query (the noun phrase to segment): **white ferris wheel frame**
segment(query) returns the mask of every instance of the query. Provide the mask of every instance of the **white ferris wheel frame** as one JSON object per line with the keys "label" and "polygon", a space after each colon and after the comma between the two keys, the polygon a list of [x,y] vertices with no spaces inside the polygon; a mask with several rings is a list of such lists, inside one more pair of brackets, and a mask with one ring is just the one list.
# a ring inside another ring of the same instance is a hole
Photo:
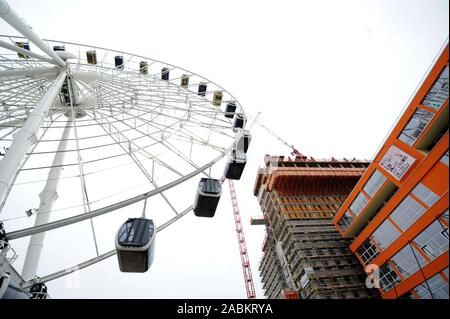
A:
{"label": "white ferris wheel frame", "polygon": [[[23,67],[14,66],[0,71],[0,84],[2,78],[21,79],[34,87],[33,91],[16,91],[9,97],[13,100],[26,93],[28,97],[35,105],[33,109],[5,111],[4,117],[0,117],[0,124],[7,120],[10,126],[20,125],[13,130],[15,134],[8,151],[0,162],[0,214],[17,176],[27,159],[27,153],[33,150],[48,127],[43,127],[53,103],[59,93],[66,78],[71,96],[70,103],[71,114],[67,118],[67,123],[71,122],[76,136],[77,128],[75,109],[73,103],[75,99],[72,79],[76,80],[79,92],[95,93],[85,82],[86,78],[100,76],[102,81],[107,81],[117,89],[130,89],[129,83],[141,81],[137,66],[137,61],[146,61],[148,70],[152,65],[164,66],[171,72],[179,75],[165,82],[153,81],[159,85],[166,85],[174,93],[165,95],[164,99],[176,99],[180,97],[180,85],[176,84],[184,74],[195,80],[182,90],[187,93],[211,104],[212,100],[191,90],[203,82],[213,87],[205,93],[210,96],[215,92],[220,92],[226,96],[225,101],[232,101],[236,103],[236,110],[245,115],[243,108],[234,96],[218,84],[193,72],[164,62],[133,54],[92,46],[53,40],[43,40],[16,14],[4,0],[0,0],[0,16],[24,37],[0,35],[0,47],[29,57]],[[179,133],[180,138],[210,147],[220,154],[207,163],[200,166],[193,162],[184,154],[173,147],[172,151],[195,169],[191,173],[183,174],[178,172],[179,178],[163,185],[156,185],[148,175],[154,189],[104,207],[92,210],[85,207],[90,202],[84,197],[84,212],[76,215],[50,222],[48,213],[37,221],[35,226],[6,233],[8,241],[38,234],[100,216],[160,194],[175,213],[173,217],[158,227],[157,231],[162,230],[190,212],[192,205],[181,211],[177,211],[164,196],[164,192],[200,174],[211,176],[206,171],[228,154],[236,145],[236,139],[231,135],[232,143],[225,147],[212,144],[191,132],[193,134]],[[97,256],[73,266],[42,277],[37,277],[27,280],[22,280],[21,287],[26,290],[37,283],[44,283],[67,275],[73,272],[93,265],[114,255],[116,251],[112,250],[99,255],[97,247]],[[214,124],[218,114],[225,115],[224,111],[208,109],[197,110],[189,105],[187,120],[220,134],[222,129],[232,128],[230,119],[227,125]],[[50,191],[56,191],[59,175],[58,169],[52,170],[62,162],[65,144],[60,141],[49,176],[54,176],[45,185],[50,189],[48,197],[43,200],[52,201]],[[78,63],[69,63],[61,59],[51,48],[50,43],[78,47]],[[129,82],[120,82],[114,75],[119,71],[104,60],[109,55],[120,55],[127,58],[121,74],[126,76]],[[95,68],[80,60],[80,52],[86,48],[105,53]],[[24,49],[6,41],[14,42],[11,38],[28,40],[41,50],[43,54]],[[165,135],[178,134],[172,122],[172,126],[158,128],[163,141]],[[142,146],[134,144],[132,140],[127,140],[130,148],[129,155],[139,168],[139,159],[133,158],[131,148],[145,152]],[[111,127],[115,126],[102,116],[100,120],[102,128],[108,133],[105,127],[109,127],[111,137]],[[116,143],[123,148],[123,140],[128,138],[116,128],[117,138]],[[101,88],[103,94],[115,97],[120,94],[106,88]],[[194,116],[201,116],[213,118],[212,123],[204,123]],[[82,188],[85,187],[83,179],[83,164],[80,159],[79,165]],[[35,271],[40,258],[30,261],[32,270]],[[53,77],[53,81],[43,82],[42,75]],[[17,119],[17,114],[26,115],[26,120]],[[162,74],[157,72],[147,76],[155,78]],[[175,170],[165,163],[158,163],[170,169]],[[159,160],[151,154],[146,154],[152,157],[154,162]],[[78,156],[80,151],[76,137]],[[44,129],[40,136],[37,132]],[[64,133],[71,126],[67,125]],[[38,239],[42,245],[43,238]],[[41,92],[47,87],[45,94]],[[141,168],[144,175],[146,170]],[[4,137],[0,133],[0,140]],[[155,138],[156,143],[161,142]],[[116,106],[110,105],[111,109]]]}

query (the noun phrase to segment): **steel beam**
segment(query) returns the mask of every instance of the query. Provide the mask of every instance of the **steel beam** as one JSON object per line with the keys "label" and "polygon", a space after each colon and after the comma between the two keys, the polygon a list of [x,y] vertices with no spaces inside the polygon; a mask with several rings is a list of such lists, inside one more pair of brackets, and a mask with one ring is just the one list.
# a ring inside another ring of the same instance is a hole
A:
{"label": "steel beam", "polygon": [[6,200],[13,181],[28,150],[37,140],[37,134],[39,129],[47,115],[51,105],[59,92],[66,76],[66,72],[63,70],[40,100],[20,130],[15,136],[13,142],[5,156],[0,162],[0,209],[2,209]]}
{"label": "steel beam", "polygon": [[66,63],[57,55],[55,53],[31,28],[9,5],[6,1],[0,0],[0,17],[25,37],[27,38],[39,48],[49,56],[60,66],[65,67]]}
{"label": "steel beam", "polygon": [[[35,222],[35,226],[45,224],[49,221],[53,204],[58,199],[57,188],[63,167],[62,166],[66,151],[68,139],[71,128],[72,116],[68,118],[68,119],[52,163],[52,168],[50,169],[46,183],[42,191],[39,195],[40,199],[40,203]],[[45,238],[45,232],[32,235],[29,243],[22,273],[22,276],[26,281],[36,276],[42,250]]]}
{"label": "steel beam", "polygon": [[24,49],[1,40],[0,41],[0,47],[20,53],[29,56],[33,57],[42,61],[57,65],[59,64],[55,61],[49,58],[33,52],[29,50]]}

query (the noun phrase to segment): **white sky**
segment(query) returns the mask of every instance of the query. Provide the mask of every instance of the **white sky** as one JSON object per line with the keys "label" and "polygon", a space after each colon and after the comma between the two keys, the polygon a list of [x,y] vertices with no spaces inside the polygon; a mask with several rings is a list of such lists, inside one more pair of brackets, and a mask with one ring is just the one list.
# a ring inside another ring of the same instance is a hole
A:
{"label": "white sky", "polygon": [[[9,0],[12,6],[41,37],[99,46],[146,56],[188,69],[219,83],[236,97],[250,116],[262,111],[261,122],[305,154],[318,158],[326,157],[371,159],[385,136],[448,36],[448,0],[327,1],[132,1],[55,1]],[[48,283],[53,297],[72,298],[246,298],[229,196],[227,189],[223,194],[218,211],[213,219],[203,220],[190,214],[158,234],[155,262],[146,274],[123,274],[118,271],[116,256],[81,272],[79,288],[68,288],[75,275]],[[290,150],[256,126],[244,177],[236,185],[257,294],[262,297],[258,266],[262,253],[260,248],[264,234],[262,226],[249,226],[249,217],[260,213],[252,190],[258,166],[262,166],[263,154],[287,155]],[[43,275],[54,269],[51,265],[64,255],[82,255],[86,247],[78,247],[74,238],[73,251],[47,251],[41,269]],[[73,231],[51,231],[46,241],[58,240],[58,236],[74,236]],[[0,35],[17,33],[0,20]]]}

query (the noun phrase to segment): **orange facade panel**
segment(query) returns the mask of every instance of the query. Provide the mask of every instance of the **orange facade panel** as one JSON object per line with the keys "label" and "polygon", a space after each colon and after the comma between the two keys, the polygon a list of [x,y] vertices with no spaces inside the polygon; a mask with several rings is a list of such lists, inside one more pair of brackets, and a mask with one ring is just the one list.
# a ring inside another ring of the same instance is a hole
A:
{"label": "orange facade panel", "polygon": [[[449,48],[447,44],[405,111],[398,121],[373,161],[335,216],[333,222],[343,237],[354,238],[350,247],[364,267],[367,263],[378,265],[393,278],[397,278],[392,290],[384,292],[383,298],[396,298],[406,293],[415,298],[421,297],[414,288],[433,277],[435,281],[442,277],[441,286],[446,286],[448,299],[448,243],[449,169],[448,151],[449,147],[449,117],[448,92],[449,88],[448,59]],[[424,266],[414,273],[403,276],[404,268],[398,267],[405,255],[405,249],[410,246],[417,253]],[[428,253],[439,246],[439,257],[429,259]],[[425,243],[420,247],[413,242],[417,237],[420,242],[425,238],[433,243]],[[436,292],[438,296],[445,296],[445,289],[440,292]],[[432,290],[427,283],[431,297]],[[440,272],[445,270],[447,277]],[[389,280],[383,277],[384,283]]]}

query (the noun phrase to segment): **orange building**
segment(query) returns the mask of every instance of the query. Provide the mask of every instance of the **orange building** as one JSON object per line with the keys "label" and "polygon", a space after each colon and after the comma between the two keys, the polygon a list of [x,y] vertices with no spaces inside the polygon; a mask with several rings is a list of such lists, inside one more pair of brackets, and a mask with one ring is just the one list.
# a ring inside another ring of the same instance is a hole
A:
{"label": "orange building", "polygon": [[449,75],[448,60],[449,51],[448,44],[439,56],[371,164],[367,169],[336,215],[333,222],[343,237],[353,239],[350,248],[364,267],[370,264],[378,266],[379,290],[383,298],[431,298],[436,299],[449,298],[449,256],[448,252],[449,242],[448,224],[449,220],[449,107],[448,103],[449,85]]}

